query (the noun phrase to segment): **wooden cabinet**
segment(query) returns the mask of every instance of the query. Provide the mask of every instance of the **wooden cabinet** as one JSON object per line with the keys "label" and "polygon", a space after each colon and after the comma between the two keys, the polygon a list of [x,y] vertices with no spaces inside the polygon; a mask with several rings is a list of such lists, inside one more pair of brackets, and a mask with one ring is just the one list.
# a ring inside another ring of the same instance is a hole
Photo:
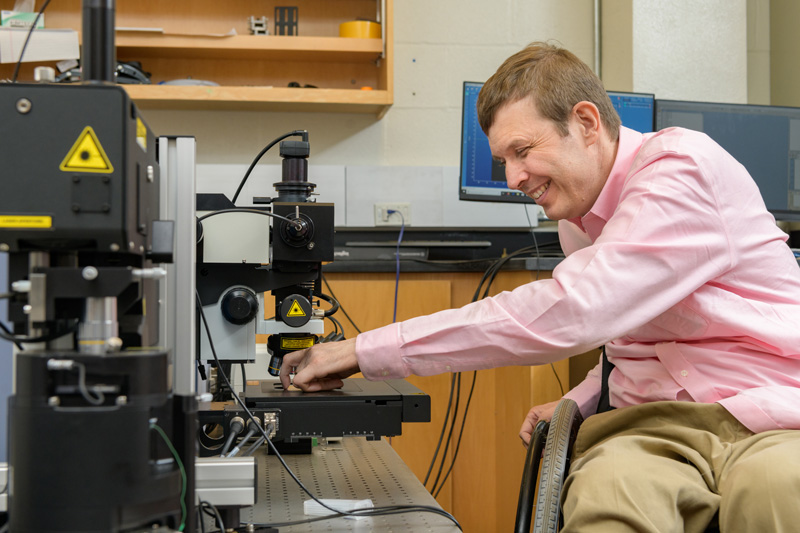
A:
{"label": "wooden cabinet", "polygon": [[[242,109],[373,113],[381,117],[393,102],[392,79],[392,0],[238,0],[234,2],[220,2],[216,0],[130,0],[117,2],[116,21],[117,58],[121,61],[140,61],[145,71],[152,73],[153,85],[125,85],[126,89],[140,108],[201,109]],[[45,12],[47,28],[81,28],[80,0],[60,0],[50,4]],[[382,38],[343,38],[338,36],[340,23],[357,19],[381,20]],[[298,7],[298,34],[294,36],[275,35],[275,7],[288,5]],[[269,35],[250,35],[249,16],[268,18]],[[219,86],[186,86],[166,85],[161,82],[188,78],[214,82]],[[19,80],[31,80],[34,63],[25,63]],[[10,77],[14,65],[2,65],[0,77]],[[13,9],[13,0],[0,0],[1,9]],[[292,81],[301,87],[288,87]]]}
{"label": "wooden cabinet", "polygon": [[[569,383],[569,361],[564,360],[551,366],[498,368],[478,371],[475,388],[464,429],[457,459],[436,500],[460,521],[466,532],[513,530],[525,450],[517,434],[530,407],[559,399]],[[481,272],[459,273],[401,273],[398,297],[397,321],[468,304],[481,277]],[[392,322],[395,281],[395,273],[327,273],[326,277],[341,305],[363,332]],[[425,377],[411,376],[408,380],[431,396],[432,421],[427,424],[404,424],[402,436],[391,439],[392,446],[420,480],[424,481],[439,439],[446,413],[452,374]],[[535,280],[536,273],[524,271],[502,271],[492,285],[492,295]],[[461,419],[472,382],[473,372],[462,373],[460,410],[441,478],[445,476],[451,462],[453,449],[461,431]],[[336,315],[344,327],[348,339],[357,333],[340,310]],[[430,489],[439,470],[438,461],[426,486]],[[539,277],[550,277],[544,271]]]}

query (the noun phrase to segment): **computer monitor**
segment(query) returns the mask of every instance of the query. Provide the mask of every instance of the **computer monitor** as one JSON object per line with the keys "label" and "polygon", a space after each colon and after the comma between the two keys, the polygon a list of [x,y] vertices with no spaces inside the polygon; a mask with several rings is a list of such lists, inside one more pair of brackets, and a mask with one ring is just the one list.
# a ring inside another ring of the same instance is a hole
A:
{"label": "computer monitor", "polygon": [[[488,141],[478,122],[477,111],[477,99],[483,82],[464,82],[462,114],[460,178],[459,199],[466,200],[525,203],[535,203],[525,193],[507,188],[504,168],[492,159]],[[641,132],[653,132],[654,95],[650,94],[608,91],[608,93],[615,108],[621,117],[623,125]]]}
{"label": "computer monitor", "polygon": [[656,100],[656,126],[658,130],[674,126],[678,126],[703,132],[707,134],[744,165],[758,186],[767,208],[779,220],[800,220],[800,108],[736,104],[712,103],[666,100]]}

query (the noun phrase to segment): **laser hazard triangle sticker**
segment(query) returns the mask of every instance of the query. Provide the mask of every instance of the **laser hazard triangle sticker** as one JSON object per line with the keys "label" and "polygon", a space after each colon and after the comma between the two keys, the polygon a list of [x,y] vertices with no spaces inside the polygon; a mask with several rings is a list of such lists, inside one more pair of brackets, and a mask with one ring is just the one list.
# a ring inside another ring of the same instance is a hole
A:
{"label": "laser hazard triangle sticker", "polygon": [[91,126],[87,126],[83,130],[62,162],[59,168],[65,172],[113,173],[113,167],[94,131]]}
{"label": "laser hazard triangle sticker", "polygon": [[306,314],[300,305],[297,300],[294,300],[286,316],[289,317],[303,317],[307,316]]}

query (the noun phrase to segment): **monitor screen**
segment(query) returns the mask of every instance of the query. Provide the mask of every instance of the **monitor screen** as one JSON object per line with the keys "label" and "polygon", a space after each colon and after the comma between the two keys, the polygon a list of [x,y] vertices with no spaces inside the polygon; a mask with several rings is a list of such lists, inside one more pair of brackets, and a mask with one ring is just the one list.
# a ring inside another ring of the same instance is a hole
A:
{"label": "monitor screen", "polygon": [[768,209],[779,220],[800,220],[800,108],[736,104],[708,103],[665,100],[656,100],[656,129],[678,126],[703,132],[707,134],[744,165],[757,184]]}
{"label": "monitor screen", "polygon": [[[479,82],[464,82],[462,116],[460,180],[459,199],[467,200],[526,203],[535,203],[525,193],[507,188],[504,168],[492,159],[487,137],[480,128],[477,115],[477,98],[483,83]],[[624,125],[641,132],[653,132],[654,100],[653,94],[616,92],[609,91],[608,94]]]}

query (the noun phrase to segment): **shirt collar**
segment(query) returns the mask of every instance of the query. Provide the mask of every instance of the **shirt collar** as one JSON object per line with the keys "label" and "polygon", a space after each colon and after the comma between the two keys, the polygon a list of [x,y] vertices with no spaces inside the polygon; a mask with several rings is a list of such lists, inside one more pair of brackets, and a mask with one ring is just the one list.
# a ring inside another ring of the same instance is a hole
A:
{"label": "shirt collar", "polygon": [[[643,142],[643,135],[637,131],[621,126],[619,134],[617,153],[614,164],[605,184],[593,206],[587,214],[582,217],[575,218],[569,220],[585,231],[594,225],[592,221],[599,221],[602,227],[611,218],[619,203],[619,199],[627,176],[631,168],[633,161]],[[591,235],[593,241],[598,235]]]}

